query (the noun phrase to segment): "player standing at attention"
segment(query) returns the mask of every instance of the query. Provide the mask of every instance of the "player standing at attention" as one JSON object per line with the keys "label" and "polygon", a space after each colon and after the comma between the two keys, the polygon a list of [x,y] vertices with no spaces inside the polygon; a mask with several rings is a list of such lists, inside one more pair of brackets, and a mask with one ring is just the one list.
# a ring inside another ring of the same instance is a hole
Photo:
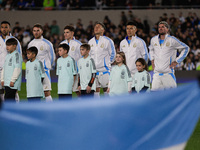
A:
{"label": "player standing at attention", "polygon": [[100,93],[100,89],[102,86],[104,93],[105,96],[107,92],[107,87],[108,87],[110,71],[111,67],[111,63],[113,63],[114,62],[116,53],[114,43],[111,39],[103,35],[105,31],[105,26],[104,24],[100,22],[96,22],[94,25],[94,34],[95,36],[91,39],[89,40],[88,44],[89,44],[91,48],[90,55],[92,59],[93,57],[96,67],[97,73],[96,82],[97,86],[95,95],[98,97],[99,97]]}
{"label": "player standing at attention", "polygon": [[33,27],[33,33],[34,39],[28,44],[28,48],[35,46],[38,50],[38,54],[36,58],[42,62],[45,70],[46,75],[45,76],[43,83],[43,88],[46,100],[47,101],[52,101],[51,92],[50,94],[51,88],[51,83],[50,70],[54,64],[55,62],[55,55],[53,46],[51,42],[44,38],[43,39],[42,33],[43,35],[43,29],[41,25],[39,24],[35,24]]}
{"label": "player standing at attention", "polygon": [[147,66],[146,61],[142,58],[140,58],[136,60],[135,65],[136,63],[136,67],[138,71],[139,72],[136,72],[133,78],[132,85],[132,91],[133,93],[138,92],[136,93],[142,92],[146,92],[150,90],[150,87],[151,77],[149,73],[148,71],[147,73]]}
{"label": "player standing at attention", "polygon": [[[11,30],[10,23],[6,21],[2,21],[1,24],[0,31],[1,29],[0,42],[0,75],[4,64],[6,56],[8,53],[6,47],[6,41],[10,38],[15,38],[17,41],[17,46],[16,50],[22,55],[22,53],[21,46],[19,42],[16,38],[12,36],[10,32]],[[0,96],[3,101],[4,99],[4,90],[0,84]],[[19,101],[19,96],[17,92],[16,94],[16,98],[15,96],[16,101]]]}
{"label": "player standing at attention", "polygon": [[[168,33],[170,29],[168,23],[164,21],[161,21],[158,25],[158,32],[159,34],[151,39],[149,48],[150,52],[150,58],[154,72],[152,84],[152,91],[155,91],[161,89],[169,88],[173,88],[177,87],[176,80],[174,73],[174,67],[179,63],[184,60],[187,55],[189,51],[189,47],[184,43],[180,41],[176,38],[174,36],[170,36]],[[181,52],[180,54],[177,58],[177,52],[178,48]]]}
{"label": "player standing at attention", "polygon": [[96,89],[95,76],[96,78],[96,69],[94,61],[89,55],[90,49],[90,45],[88,44],[82,44],[80,48],[81,55],[83,56],[78,62],[78,88],[81,93],[81,96],[91,95],[94,96],[94,92]]}
{"label": "player standing at attention", "polygon": [[141,38],[137,37],[136,33],[137,31],[137,22],[128,22],[126,26],[126,29],[127,37],[120,42],[120,51],[123,51],[125,53],[126,59],[126,63],[131,73],[132,77],[134,77],[134,75],[137,71],[137,69],[135,63],[138,58],[144,58],[147,63],[148,59],[148,51],[145,42]]}
{"label": "player standing at attention", "polygon": [[17,91],[20,90],[21,86],[22,74],[22,58],[20,53],[16,50],[18,43],[16,39],[15,38],[11,38],[6,41],[6,48],[8,52],[8,53],[5,60],[4,66],[1,73],[1,85],[5,87],[5,101],[10,100],[14,101],[15,100],[15,96]]}
{"label": "player standing at attention", "polygon": [[45,73],[42,62],[37,59],[36,58],[38,51],[39,50],[35,47],[30,47],[30,48],[26,50],[27,54],[27,57],[29,61],[26,64],[26,72],[25,76],[26,80],[27,98],[29,100],[41,100],[41,98],[44,98],[43,86],[42,84],[43,80],[45,77]]}
{"label": "player standing at attention", "polygon": [[71,58],[68,54],[70,48],[69,45],[65,44],[60,44],[58,48],[58,52],[61,57],[57,59],[57,68],[56,73],[58,76],[58,91],[59,99],[72,99],[72,91],[73,85],[75,81],[77,72],[76,70],[76,66],[75,61],[72,57]]}
{"label": "player standing at attention", "polygon": [[[64,29],[64,38],[66,39],[59,44],[64,44],[64,43],[69,45],[70,49],[68,53],[68,55],[74,59],[76,64],[77,67],[77,63],[80,58],[81,58],[80,47],[82,43],[80,41],[76,40],[74,36],[74,32],[75,30],[73,26],[69,25],[67,25]],[[78,76],[76,76],[76,78],[75,82],[73,86],[73,92],[76,92],[77,96],[80,96],[80,94],[78,90]]]}
{"label": "player standing at attention", "polygon": [[109,86],[107,90],[110,96],[124,94],[129,92],[130,90],[131,92],[130,85],[132,80],[130,71],[126,65],[126,60],[124,52],[117,52],[116,57],[116,61],[115,59],[116,64],[117,65],[113,66],[111,71],[110,78]]}

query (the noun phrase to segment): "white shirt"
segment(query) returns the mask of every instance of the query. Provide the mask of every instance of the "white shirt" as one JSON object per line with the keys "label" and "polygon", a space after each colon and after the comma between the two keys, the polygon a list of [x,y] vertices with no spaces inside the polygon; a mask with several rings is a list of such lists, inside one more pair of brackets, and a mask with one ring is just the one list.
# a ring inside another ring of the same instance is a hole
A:
{"label": "white shirt", "polygon": [[138,58],[144,58],[147,63],[148,59],[148,53],[146,45],[144,41],[140,38],[136,36],[132,36],[132,38],[130,44],[128,42],[128,37],[127,37],[123,40],[120,42],[120,51],[123,51],[125,53],[126,59],[126,63],[132,75],[133,74],[137,72],[137,71],[135,63]]}
{"label": "white shirt", "polygon": [[60,44],[64,44],[64,43],[69,45],[70,47],[70,51],[69,49],[68,55],[72,57],[76,62],[82,57],[80,51],[80,47],[82,44],[82,43],[74,38],[73,39],[72,41],[71,39],[69,43],[68,40],[65,40],[60,43]]}
{"label": "white shirt", "polygon": [[92,39],[90,39],[88,43],[91,47],[90,54],[91,58],[93,58],[95,62],[96,68],[98,72],[102,72],[109,71],[111,67],[111,63],[114,62],[116,53],[114,43],[111,39],[105,36],[100,36],[97,44],[96,39],[94,36]]}
{"label": "white shirt", "polygon": [[[149,48],[150,52],[150,56],[149,57],[151,61],[154,60],[155,67],[154,72],[155,73],[173,73],[174,71],[174,69],[169,67],[172,62],[175,61],[178,63],[179,63],[184,60],[187,55],[189,51],[189,47],[184,43],[180,41],[176,38],[167,34],[165,36],[164,42],[161,46],[159,42],[160,40],[159,35],[155,36],[151,39]],[[177,50],[180,50],[181,52],[179,56],[177,57],[176,58]]]}
{"label": "white shirt", "polygon": [[50,69],[54,65],[55,61],[55,55],[53,46],[51,42],[46,39],[42,37],[39,39],[34,39],[28,44],[28,48],[29,48],[33,46],[37,47],[38,51],[37,57],[36,58],[42,62],[45,70]]}

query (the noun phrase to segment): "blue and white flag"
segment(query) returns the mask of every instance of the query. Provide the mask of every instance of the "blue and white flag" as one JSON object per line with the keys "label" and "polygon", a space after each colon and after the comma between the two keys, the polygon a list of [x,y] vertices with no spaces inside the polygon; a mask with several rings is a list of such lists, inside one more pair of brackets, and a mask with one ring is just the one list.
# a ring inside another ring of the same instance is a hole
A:
{"label": "blue and white flag", "polygon": [[32,103],[28,102],[14,103],[4,103],[2,108],[0,111],[0,132],[1,150],[140,150],[171,149],[183,149],[194,129],[200,115],[200,91],[197,83],[193,83],[193,84],[182,86],[178,88],[164,91],[114,97],[110,98],[106,97],[100,100],[90,99],[66,101],[55,101],[51,103],[39,102]]}

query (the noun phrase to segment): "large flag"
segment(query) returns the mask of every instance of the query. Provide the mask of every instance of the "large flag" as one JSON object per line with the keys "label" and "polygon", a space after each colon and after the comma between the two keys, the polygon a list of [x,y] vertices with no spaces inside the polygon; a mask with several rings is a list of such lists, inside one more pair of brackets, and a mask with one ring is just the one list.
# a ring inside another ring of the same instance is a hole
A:
{"label": "large flag", "polygon": [[133,150],[178,149],[183,149],[187,141],[192,133],[200,115],[200,93],[198,83],[194,83],[188,85],[182,86],[176,89],[172,89],[164,91],[131,95],[126,95],[115,97],[99,99],[87,99],[67,101],[55,101],[51,103],[39,102],[32,103],[28,102],[14,103],[4,103],[2,108],[0,111],[0,150]]}

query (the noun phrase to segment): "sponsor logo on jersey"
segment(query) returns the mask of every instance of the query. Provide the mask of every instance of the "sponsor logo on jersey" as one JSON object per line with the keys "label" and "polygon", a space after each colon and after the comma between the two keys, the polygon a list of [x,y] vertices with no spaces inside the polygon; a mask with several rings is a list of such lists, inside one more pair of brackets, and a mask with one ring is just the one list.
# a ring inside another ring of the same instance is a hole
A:
{"label": "sponsor logo on jersey", "polygon": [[104,44],[102,43],[100,47],[103,48],[104,48]]}
{"label": "sponsor logo on jersey", "polygon": [[87,61],[86,66],[87,67],[89,67],[89,61]]}
{"label": "sponsor logo on jersey", "polygon": [[145,80],[143,76],[142,79],[143,82]]}
{"label": "sponsor logo on jersey", "polygon": [[135,48],[137,45],[135,42],[133,46]]}
{"label": "sponsor logo on jersey", "polygon": [[72,45],[71,51],[75,51],[75,47],[73,46]]}
{"label": "sponsor logo on jersey", "polygon": [[70,67],[70,63],[68,61],[67,66],[68,67]]}
{"label": "sponsor logo on jersey", "polygon": [[167,42],[166,45],[168,48],[170,46],[170,42]]}
{"label": "sponsor logo on jersey", "polygon": [[37,66],[35,64],[34,69],[35,70],[37,70]]}
{"label": "sponsor logo on jersey", "polygon": [[59,70],[63,69],[62,68],[62,66],[59,66]]}
{"label": "sponsor logo on jersey", "polygon": [[8,66],[12,66],[12,56],[9,60]]}
{"label": "sponsor logo on jersey", "polygon": [[42,47],[41,45],[40,50],[43,51],[44,49],[43,45]]}
{"label": "sponsor logo on jersey", "polygon": [[124,79],[125,77],[125,70],[123,69],[121,73],[121,79]]}

